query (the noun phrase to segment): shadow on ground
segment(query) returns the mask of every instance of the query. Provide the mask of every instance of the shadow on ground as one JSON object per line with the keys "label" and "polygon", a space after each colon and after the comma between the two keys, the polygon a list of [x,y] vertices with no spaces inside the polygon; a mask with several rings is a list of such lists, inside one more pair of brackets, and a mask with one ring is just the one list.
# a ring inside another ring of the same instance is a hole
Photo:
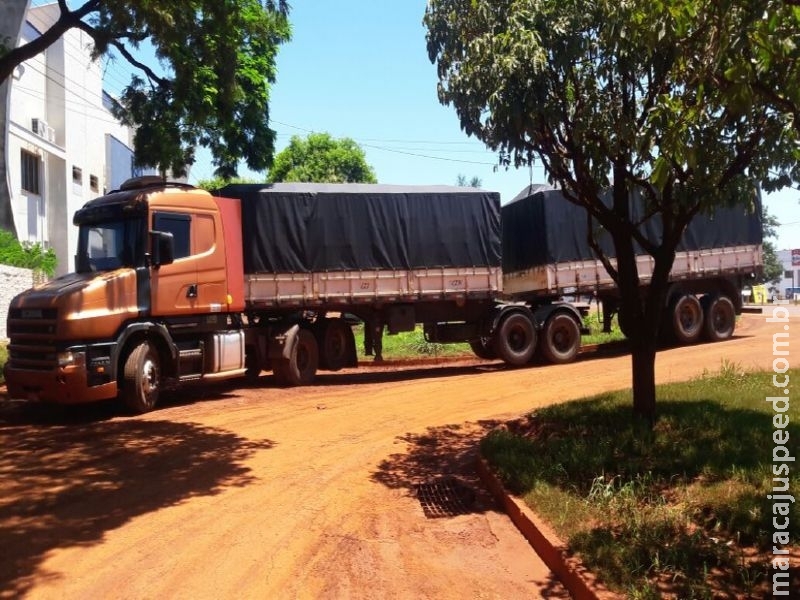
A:
{"label": "shadow on ground", "polygon": [[0,598],[23,597],[34,585],[37,577],[49,576],[40,572],[40,564],[53,549],[98,544],[107,532],[138,516],[183,502],[192,497],[216,495],[226,488],[246,486],[255,480],[243,463],[255,453],[273,447],[271,440],[251,441],[225,431],[191,424],[160,421],[99,421],[95,418],[71,418],[69,423],[25,422],[17,418],[0,422]]}
{"label": "shadow on ground", "polygon": [[[409,433],[398,437],[397,441],[408,446],[406,451],[393,454],[381,462],[372,476],[373,480],[393,489],[406,489],[412,495],[419,496],[419,491],[442,486],[450,489],[464,501],[464,494],[470,499],[466,510],[459,510],[455,513],[482,512],[487,509],[496,510],[495,503],[488,491],[483,488],[475,468],[478,455],[478,445],[481,438],[501,422],[497,421],[482,421],[477,423],[455,424],[428,428],[424,434]],[[445,505],[444,516],[448,516]]]}

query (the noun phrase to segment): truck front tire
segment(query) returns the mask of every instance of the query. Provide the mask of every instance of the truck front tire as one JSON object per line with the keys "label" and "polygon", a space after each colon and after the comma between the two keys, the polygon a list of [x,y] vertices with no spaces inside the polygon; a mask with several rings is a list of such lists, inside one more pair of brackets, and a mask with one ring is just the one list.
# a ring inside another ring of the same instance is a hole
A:
{"label": "truck front tire", "polygon": [[149,341],[144,341],[135,346],[128,356],[124,365],[121,395],[125,406],[132,412],[138,414],[149,412],[156,406],[159,396],[161,380],[160,375],[159,357],[156,349]]}

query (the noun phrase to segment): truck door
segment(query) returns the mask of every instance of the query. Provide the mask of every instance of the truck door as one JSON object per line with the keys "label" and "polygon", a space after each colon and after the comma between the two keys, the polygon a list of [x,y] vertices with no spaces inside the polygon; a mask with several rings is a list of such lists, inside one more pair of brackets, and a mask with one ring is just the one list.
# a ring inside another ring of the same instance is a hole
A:
{"label": "truck door", "polygon": [[190,314],[194,312],[197,296],[197,272],[196,263],[191,254],[192,215],[187,213],[159,211],[153,213],[152,230],[172,233],[174,242],[174,263],[153,268],[151,279],[151,308],[154,315]]}
{"label": "truck door", "polygon": [[199,211],[191,213],[156,211],[153,217],[153,230],[172,232],[174,241],[174,263],[154,269],[151,292],[153,312],[158,315],[179,314],[198,314],[224,311],[227,307],[226,300],[227,290],[224,246],[221,242],[222,231],[216,213]]}

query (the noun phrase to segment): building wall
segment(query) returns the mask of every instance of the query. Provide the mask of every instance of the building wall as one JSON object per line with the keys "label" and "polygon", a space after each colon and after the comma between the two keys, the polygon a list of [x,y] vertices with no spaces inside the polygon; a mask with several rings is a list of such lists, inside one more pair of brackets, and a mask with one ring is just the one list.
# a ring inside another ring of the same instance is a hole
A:
{"label": "building wall", "polygon": [[[800,289],[800,264],[792,264],[792,250],[781,250],[777,252],[777,257],[783,266],[784,273],[783,277],[778,285],[778,292],[781,298],[787,298],[787,291],[791,288],[796,288]],[[800,251],[796,251],[795,257],[800,256]],[[798,297],[798,292],[795,292],[795,298]],[[794,262],[800,262],[796,257]]]}
{"label": "building wall", "polygon": [[[115,188],[132,174],[130,130],[115,120],[104,100],[101,62],[91,60],[92,39],[83,31],[71,29],[43,53],[23,64],[11,85],[9,106],[7,159],[11,202],[17,236],[22,241],[39,242],[54,249],[58,259],[57,275],[71,271],[77,244],[77,229],[72,224],[72,216],[85,202]],[[29,9],[21,37],[21,43],[29,41],[48,29],[60,14],[56,3]],[[23,149],[39,158],[40,176],[39,195],[22,190],[21,159]],[[33,128],[33,119],[48,124],[40,131]],[[112,145],[114,162],[108,163]]]}
{"label": "building wall", "polygon": [[9,305],[14,296],[28,289],[34,285],[34,276],[32,270],[4,265],[0,265],[0,339],[7,339],[7,310]]}

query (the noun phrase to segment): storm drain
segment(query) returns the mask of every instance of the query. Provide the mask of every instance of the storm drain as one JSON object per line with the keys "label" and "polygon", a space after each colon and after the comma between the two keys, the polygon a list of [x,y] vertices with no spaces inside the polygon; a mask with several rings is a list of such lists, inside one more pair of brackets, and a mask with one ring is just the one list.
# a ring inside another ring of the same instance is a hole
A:
{"label": "storm drain", "polygon": [[418,484],[416,490],[418,499],[427,518],[438,518],[470,513],[475,502],[475,494],[472,489],[455,479],[451,478],[445,478],[430,482]]}

